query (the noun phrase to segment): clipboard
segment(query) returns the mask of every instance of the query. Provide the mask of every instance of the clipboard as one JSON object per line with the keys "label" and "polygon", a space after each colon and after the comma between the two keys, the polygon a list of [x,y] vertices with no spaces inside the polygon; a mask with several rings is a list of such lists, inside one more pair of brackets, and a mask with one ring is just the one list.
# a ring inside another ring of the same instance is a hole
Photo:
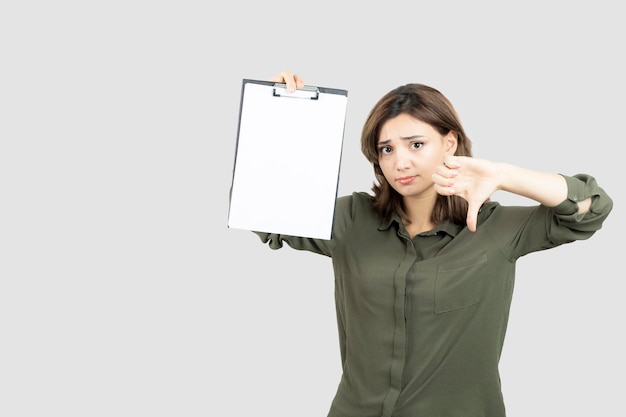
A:
{"label": "clipboard", "polygon": [[292,93],[288,92],[284,83],[247,79],[243,79],[233,174],[231,186],[228,219],[229,228],[313,238],[331,239],[337,194],[347,106],[347,90],[314,86],[307,86]]}

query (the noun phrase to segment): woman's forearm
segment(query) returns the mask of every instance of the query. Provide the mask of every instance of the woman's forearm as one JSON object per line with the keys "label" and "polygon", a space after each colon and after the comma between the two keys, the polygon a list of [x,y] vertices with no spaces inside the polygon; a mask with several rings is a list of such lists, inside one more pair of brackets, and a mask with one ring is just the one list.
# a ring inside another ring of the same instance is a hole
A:
{"label": "woman's forearm", "polygon": [[[566,199],[568,191],[566,182],[564,177],[560,174],[537,171],[524,168],[507,163],[500,163],[500,190],[510,192],[525,197],[529,198],[549,207],[554,207],[558,205]],[[591,202],[591,198],[578,202],[579,208],[579,212],[583,212],[587,211]]]}

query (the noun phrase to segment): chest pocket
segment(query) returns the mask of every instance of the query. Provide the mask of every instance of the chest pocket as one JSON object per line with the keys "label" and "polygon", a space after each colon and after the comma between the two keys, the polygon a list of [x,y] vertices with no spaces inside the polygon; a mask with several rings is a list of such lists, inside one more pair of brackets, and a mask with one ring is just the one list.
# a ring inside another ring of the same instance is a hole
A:
{"label": "chest pocket", "polygon": [[436,314],[443,313],[468,307],[478,303],[481,297],[481,279],[484,274],[484,270],[487,264],[487,253],[482,253],[471,258],[461,259],[448,263],[440,265],[437,269],[434,298],[434,311]]}

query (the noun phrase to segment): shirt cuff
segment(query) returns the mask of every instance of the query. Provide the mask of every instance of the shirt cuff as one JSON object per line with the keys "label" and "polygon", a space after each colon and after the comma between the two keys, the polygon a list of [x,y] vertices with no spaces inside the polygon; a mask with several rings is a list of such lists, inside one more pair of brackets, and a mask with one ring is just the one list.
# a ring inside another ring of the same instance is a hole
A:
{"label": "shirt cuff", "polygon": [[562,175],[566,181],[568,191],[566,199],[557,206],[553,208],[554,212],[560,215],[569,216],[575,215],[579,209],[578,202],[587,198],[588,197],[585,193],[586,185],[582,179],[575,177]]}

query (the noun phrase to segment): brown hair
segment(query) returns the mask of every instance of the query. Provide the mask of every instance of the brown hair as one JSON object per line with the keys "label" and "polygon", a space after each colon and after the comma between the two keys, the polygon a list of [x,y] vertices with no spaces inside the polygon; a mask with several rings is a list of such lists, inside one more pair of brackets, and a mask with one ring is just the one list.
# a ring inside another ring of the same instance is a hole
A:
{"label": "brown hair", "polygon": [[[450,101],[439,91],[427,85],[413,83],[398,87],[384,95],[372,109],[363,127],[361,139],[361,148],[364,155],[373,166],[376,178],[372,190],[375,194],[372,198],[374,207],[382,218],[388,219],[395,210],[406,223],[410,222],[403,208],[401,195],[396,192],[386,180],[379,165],[378,141],[382,125],[388,120],[402,114],[407,114],[434,127],[443,137],[451,131],[457,134],[457,147],[455,155],[466,156],[472,156],[471,149],[471,141],[466,135],[456,111]],[[432,214],[431,220],[435,225],[446,220],[465,225],[468,206],[467,201],[458,196],[448,196],[438,195]]]}

